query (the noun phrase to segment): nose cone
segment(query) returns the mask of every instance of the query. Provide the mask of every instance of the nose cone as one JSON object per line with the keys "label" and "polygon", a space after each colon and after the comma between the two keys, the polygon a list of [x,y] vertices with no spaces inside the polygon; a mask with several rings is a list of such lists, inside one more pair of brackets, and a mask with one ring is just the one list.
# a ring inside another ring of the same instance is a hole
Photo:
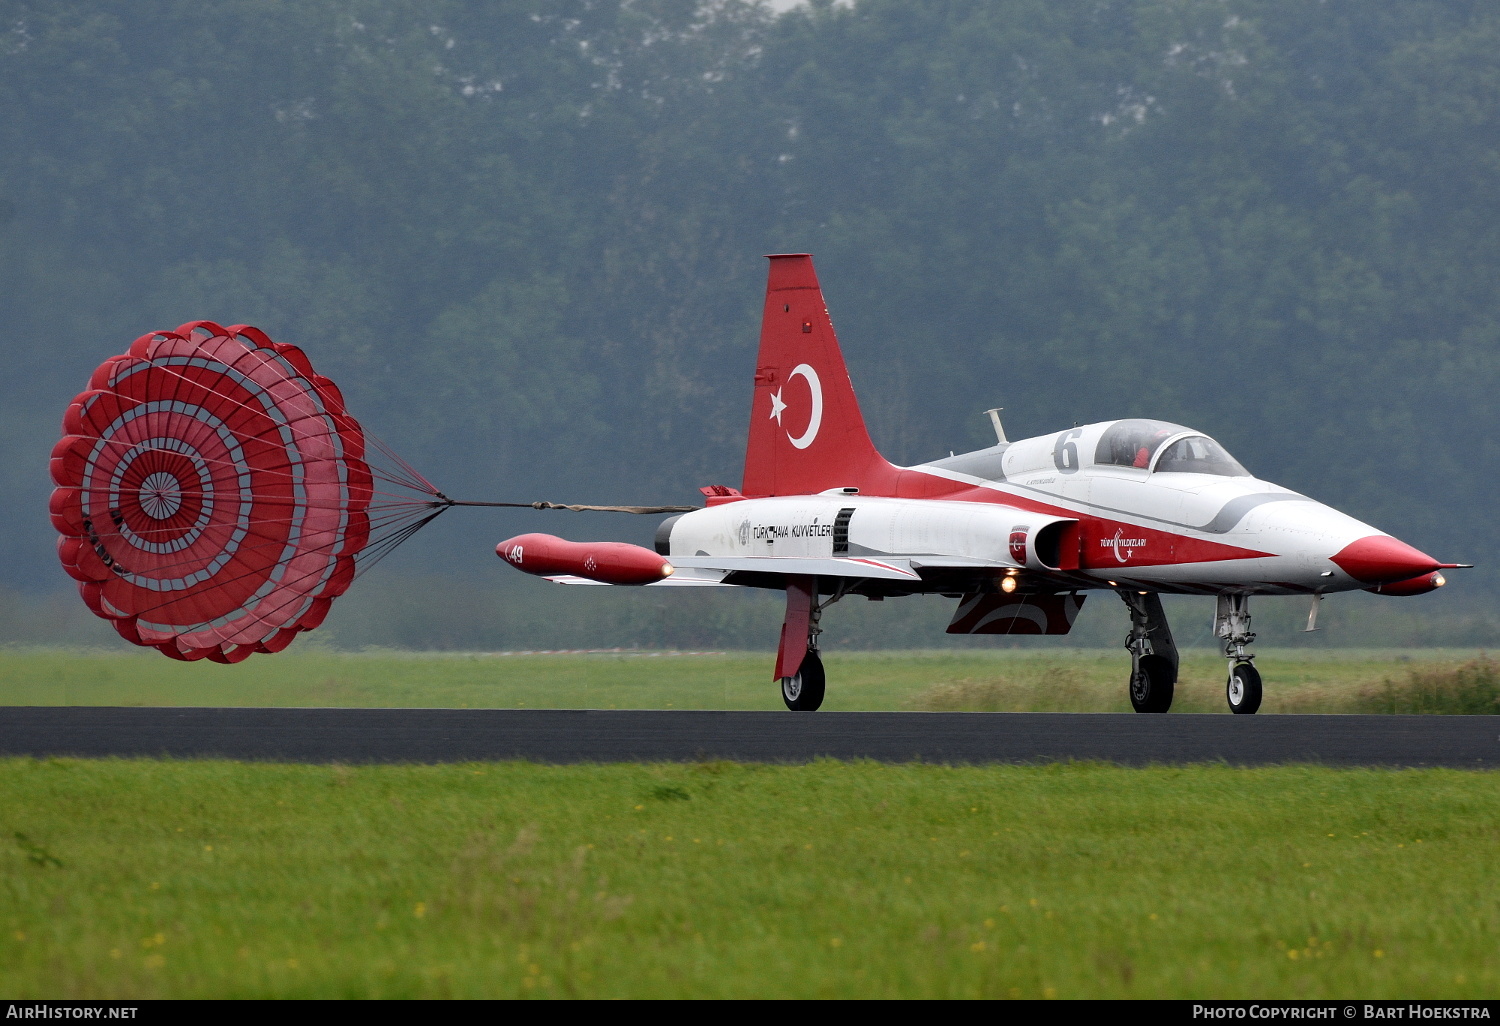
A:
{"label": "nose cone", "polygon": [[1353,542],[1331,557],[1332,562],[1359,581],[1371,584],[1404,581],[1439,569],[1441,565],[1438,561],[1407,544],[1387,535],[1371,535]]}

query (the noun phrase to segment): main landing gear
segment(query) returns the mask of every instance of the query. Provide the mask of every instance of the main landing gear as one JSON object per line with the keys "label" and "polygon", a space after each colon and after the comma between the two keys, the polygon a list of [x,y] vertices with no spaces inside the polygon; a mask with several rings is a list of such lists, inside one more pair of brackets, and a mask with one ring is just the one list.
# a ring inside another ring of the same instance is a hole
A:
{"label": "main landing gear", "polygon": [[780,678],[783,700],[789,711],[816,711],[824,699],[826,678],[817,648],[809,647],[795,675]]}
{"label": "main landing gear", "polygon": [[1220,594],[1217,601],[1215,620],[1215,635],[1223,641],[1225,656],[1229,663],[1226,697],[1231,711],[1237,714],[1253,714],[1260,708],[1263,695],[1261,677],[1252,662],[1254,656],[1245,649],[1257,637],[1250,629],[1251,619],[1248,609],[1248,594]]}
{"label": "main landing gear", "polygon": [[1131,629],[1125,644],[1132,656],[1132,668],[1129,685],[1130,699],[1135,711],[1143,713],[1166,713],[1171,705],[1178,673],[1179,658],[1158,594],[1122,590],[1120,594],[1130,611]]}
{"label": "main landing gear", "polygon": [[822,632],[819,622],[824,609],[844,596],[842,585],[826,602],[818,602],[817,578],[809,576],[788,577],[786,614],[783,625],[775,675],[779,681],[785,706],[792,711],[816,711],[824,700],[826,679],[818,648],[818,635]]}

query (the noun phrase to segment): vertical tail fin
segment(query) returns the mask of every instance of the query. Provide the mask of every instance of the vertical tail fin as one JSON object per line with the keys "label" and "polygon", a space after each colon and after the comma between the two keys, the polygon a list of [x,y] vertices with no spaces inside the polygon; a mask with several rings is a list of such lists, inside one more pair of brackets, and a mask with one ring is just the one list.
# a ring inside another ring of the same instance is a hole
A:
{"label": "vertical tail fin", "polygon": [[771,255],[742,491],[751,496],[810,494],[838,487],[856,487],[865,493],[892,494],[897,470],[877,452],[867,432],[810,257],[805,254]]}

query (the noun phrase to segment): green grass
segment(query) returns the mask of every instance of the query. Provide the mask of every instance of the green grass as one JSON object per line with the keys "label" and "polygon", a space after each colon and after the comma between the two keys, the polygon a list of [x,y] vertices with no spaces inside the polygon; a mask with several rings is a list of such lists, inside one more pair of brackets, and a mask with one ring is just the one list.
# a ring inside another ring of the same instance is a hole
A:
{"label": "green grass", "polygon": [[[774,656],[769,653],[539,655],[297,652],[255,657],[237,666],[173,662],[153,652],[101,652],[0,648],[0,705],[115,705],[781,709],[779,690],[769,679]],[[937,709],[1129,710],[1125,682],[1130,660],[1123,650],[1016,649],[978,651],[830,652],[825,657],[830,682],[824,708],[832,710]],[[1266,681],[1265,712],[1462,711],[1403,699],[1413,670],[1446,673],[1476,654],[1459,650],[1263,650],[1257,663]],[[1212,651],[1190,650],[1184,653],[1174,710],[1227,712],[1223,694],[1224,661]],[[1494,698],[1494,675],[1471,681],[1473,696]]]}
{"label": "green grass", "polygon": [[1380,687],[1369,690],[1364,698],[1370,712],[1417,714],[1500,714],[1500,663],[1485,656],[1453,667],[1425,666],[1411,669],[1404,680],[1387,680]]}
{"label": "green grass", "polygon": [[14,998],[526,996],[1487,997],[1500,989],[1500,773],[1200,767],[1131,770],[1095,765],[972,768],[821,762],[796,768],[734,765],[546,767],[516,763],[410,767],[319,767],[192,762],[0,760],[0,991]]}

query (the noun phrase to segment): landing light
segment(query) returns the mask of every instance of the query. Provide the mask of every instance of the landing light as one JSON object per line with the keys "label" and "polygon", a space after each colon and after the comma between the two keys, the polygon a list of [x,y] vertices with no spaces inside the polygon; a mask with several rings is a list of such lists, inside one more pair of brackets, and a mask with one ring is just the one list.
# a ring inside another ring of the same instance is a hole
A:
{"label": "landing light", "polygon": [[1443,587],[1446,583],[1446,578],[1441,574],[1437,574],[1432,581],[1434,587]]}
{"label": "landing light", "polygon": [[672,575],[675,571],[675,567],[669,563],[665,563],[661,568],[661,576],[664,578]]}
{"label": "landing light", "polygon": [[1014,592],[1017,586],[1015,577],[1011,576],[1007,576],[1001,579],[1000,586],[1001,590],[1008,594]]}

